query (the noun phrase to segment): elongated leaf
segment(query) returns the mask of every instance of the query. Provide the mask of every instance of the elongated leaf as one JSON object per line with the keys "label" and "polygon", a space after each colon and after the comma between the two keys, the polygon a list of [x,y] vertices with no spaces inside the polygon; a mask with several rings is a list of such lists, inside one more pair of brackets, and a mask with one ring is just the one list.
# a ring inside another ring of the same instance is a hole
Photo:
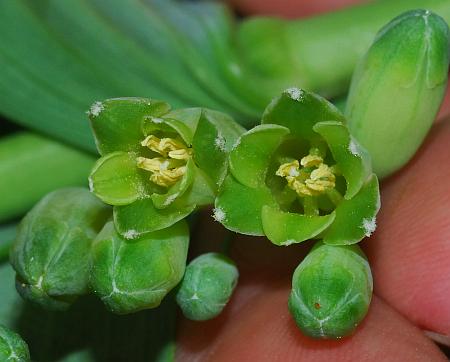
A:
{"label": "elongated leaf", "polygon": [[26,132],[20,132],[0,139],[0,194],[2,198],[0,205],[0,222],[19,216],[25,212],[47,193],[58,188],[69,186],[87,185],[87,177],[95,160],[89,155],[47,138]]}

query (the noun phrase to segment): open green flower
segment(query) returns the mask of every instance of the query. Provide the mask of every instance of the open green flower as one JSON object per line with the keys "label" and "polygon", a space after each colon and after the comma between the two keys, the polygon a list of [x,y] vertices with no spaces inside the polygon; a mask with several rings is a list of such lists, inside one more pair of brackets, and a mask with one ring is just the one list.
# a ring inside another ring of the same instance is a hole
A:
{"label": "open green flower", "polygon": [[241,136],[229,156],[230,173],[226,178],[217,197],[214,218],[230,230],[251,235],[265,235],[276,245],[288,245],[313,238],[322,238],[326,244],[342,245],[356,243],[373,232],[376,226],[375,218],[380,206],[378,182],[376,176],[372,173],[369,155],[352,137],[344,123],[344,117],[332,104],[317,95],[292,87],[271,102],[264,113],[262,123]]}
{"label": "open green flower", "polygon": [[164,102],[140,98],[122,98],[97,102],[92,106],[89,115],[98,150],[101,156],[94,167],[89,178],[91,191],[107,204],[114,205],[114,219],[117,230],[127,239],[136,238],[143,234],[165,228],[184,218],[198,207],[212,203],[218,188],[226,175],[227,167],[227,155],[233,144],[244,130],[229,117],[219,112],[198,108],[183,109],[170,111],[170,106]]}

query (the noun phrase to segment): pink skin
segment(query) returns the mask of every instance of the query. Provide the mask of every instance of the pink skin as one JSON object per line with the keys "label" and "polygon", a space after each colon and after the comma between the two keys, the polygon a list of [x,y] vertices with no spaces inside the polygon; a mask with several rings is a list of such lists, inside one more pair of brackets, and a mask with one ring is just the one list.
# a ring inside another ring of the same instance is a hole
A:
{"label": "pink skin", "polygon": [[[296,327],[286,308],[292,272],[307,252],[312,243],[281,248],[272,245],[265,238],[239,237],[232,241],[230,255],[237,262],[241,274],[239,284],[231,301],[220,316],[208,322],[191,322],[180,316],[177,343],[177,360],[182,361],[371,361],[447,361],[446,356],[422,333],[421,328],[450,336],[450,220],[449,216],[450,204],[450,146],[450,92],[448,92],[440,112],[440,122],[434,125],[425,143],[407,166],[382,183],[382,207],[378,219],[378,227],[373,236],[361,244],[369,258],[374,276],[375,294],[367,317],[352,336],[339,341],[317,341],[304,336]],[[218,223],[208,224],[206,220],[194,236],[194,254],[220,248],[220,243],[212,245],[204,241],[223,240],[224,231]],[[291,13],[289,6],[296,0],[272,2],[266,1],[234,0],[245,9],[251,9],[254,13],[275,12],[273,6],[278,6],[278,13]],[[316,1],[320,4],[333,2],[335,6],[341,6],[345,1]],[[298,4],[299,13],[309,7],[305,4]]]}

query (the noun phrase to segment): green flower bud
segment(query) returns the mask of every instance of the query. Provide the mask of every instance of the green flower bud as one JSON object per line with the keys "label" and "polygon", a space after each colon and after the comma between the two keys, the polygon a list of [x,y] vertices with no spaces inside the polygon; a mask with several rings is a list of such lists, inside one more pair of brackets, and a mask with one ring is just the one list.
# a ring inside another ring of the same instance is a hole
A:
{"label": "green flower bud", "polygon": [[352,244],[371,234],[375,228],[375,218],[380,206],[377,177],[371,171],[370,158],[366,151],[353,139],[344,123],[344,117],[333,105],[318,95],[295,88],[287,90],[267,107],[261,124],[243,134],[229,156],[230,173],[225,180],[216,199],[214,218],[230,230],[251,235],[266,235],[274,244],[286,246],[313,238],[323,238],[325,243],[339,245]]}
{"label": "green flower bud", "polygon": [[219,315],[230,299],[238,279],[239,273],[233,261],[221,254],[215,253],[207,253],[196,258],[186,267],[186,272],[176,297],[177,302],[182,310],[185,317],[192,320],[202,321],[211,319]]}
{"label": "green flower bud", "polygon": [[68,188],[54,191],[43,198],[25,217],[20,224],[16,240],[12,246],[10,254],[10,261],[16,272],[16,287],[21,296],[48,309],[63,310],[69,307],[76,297],[88,292],[89,262],[89,256],[92,242],[107,220],[111,215],[111,210],[88,191],[82,188]]}
{"label": "green flower bud", "polygon": [[319,338],[339,338],[351,334],[356,327],[366,314],[371,300],[373,284],[370,267],[366,258],[359,247],[355,245],[345,246],[338,246],[328,245],[318,242],[312,250],[295,270],[292,281],[292,290],[289,300],[289,309],[299,328],[308,336]]}
{"label": "green flower bud", "polygon": [[238,137],[244,130],[229,117],[221,113],[205,109],[195,108],[170,111],[170,106],[163,102],[139,98],[123,98],[94,103],[89,114],[98,150],[102,156],[93,168],[89,179],[92,192],[105,202],[114,206],[114,220],[118,232],[127,239],[133,239],[147,233],[165,228],[184,218],[198,207],[212,203],[218,188],[224,179],[227,169],[227,154]]}
{"label": "green flower bud", "polygon": [[393,20],[379,32],[374,42],[355,70],[346,109],[349,127],[353,136],[368,150],[372,157],[374,172],[380,177],[386,177],[402,167],[414,154],[422,142],[436,116],[445,93],[448,76],[449,56],[449,30],[447,24],[441,17],[426,10],[414,10],[403,14]]}
{"label": "green flower bud", "polygon": [[30,361],[30,356],[28,347],[24,340],[16,333],[12,331],[1,325],[0,326],[0,361],[13,362],[25,362]]}
{"label": "green flower bud", "polygon": [[165,229],[156,232],[148,233],[136,240],[130,241],[122,237],[115,229],[113,222],[107,223],[94,242],[92,254],[91,286],[95,294],[104,302],[108,309],[117,314],[124,314],[157,307],[170,290],[176,286],[182,278],[185,270],[189,238],[189,231],[186,223],[181,221]]}

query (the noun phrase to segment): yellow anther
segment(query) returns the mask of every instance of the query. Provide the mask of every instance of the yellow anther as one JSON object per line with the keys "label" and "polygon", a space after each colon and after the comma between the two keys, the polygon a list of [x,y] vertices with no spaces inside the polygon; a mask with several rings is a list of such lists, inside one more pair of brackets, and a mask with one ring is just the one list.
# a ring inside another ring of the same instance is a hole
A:
{"label": "yellow anther", "polygon": [[300,164],[304,167],[314,167],[318,166],[323,163],[323,158],[317,155],[313,155],[309,154],[301,159]]}
{"label": "yellow anther", "polygon": [[171,151],[168,154],[169,157],[173,159],[184,160],[186,160],[190,158],[192,154],[192,153],[191,149],[185,148],[183,149],[179,149]]}
{"label": "yellow anther", "polygon": [[[161,141],[159,138],[153,135],[149,135],[151,136],[146,137],[141,143],[142,146],[147,147],[153,151],[158,153],[162,153],[160,151],[160,146],[159,146]],[[167,156],[165,155],[163,154],[163,156]]]}
{"label": "yellow anther", "polygon": [[137,167],[152,172],[150,180],[156,184],[161,186],[168,187],[176,183],[186,172],[186,162],[192,155],[192,150],[186,146],[183,142],[170,138],[159,138],[153,135],[150,135],[144,139],[141,143],[142,146],[147,147],[154,152],[158,153],[163,157],[157,157],[150,159],[142,157],[137,157]]}
{"label": "yellow anther", "polygon": [[150,180],[155,183],[161,186],[168,187],[172,186],[174,184],[184,175],[186,171],[186,167],[185,166],[181,166],[173,169],[162,170],[158,172],[154,172],[150,177]]}
{"label": "yellow anther", "polygon": [[[323,158],[317,155],[313,155],[309,154],[301,159],[300,163],[297,160],[287,163],[281,165],[276,172],[276,175],[282,177],[286,178],[288,186],[295,191],[300,197],[309,196],[317,196],[335,187],[335,182],[336,178],[334,172],[334,168],[323,163]],[[304,167],[300,169],[300,164]],[[315,168],[312,171],[311,168]]]}
{"label": "yellow anther", "polygon": [[297,177],[299,174],[299,163],[296,159],[295,161],[288,163],[282,164],[278,169],[276,172],[277,177],[278,176],[285,177]]}

